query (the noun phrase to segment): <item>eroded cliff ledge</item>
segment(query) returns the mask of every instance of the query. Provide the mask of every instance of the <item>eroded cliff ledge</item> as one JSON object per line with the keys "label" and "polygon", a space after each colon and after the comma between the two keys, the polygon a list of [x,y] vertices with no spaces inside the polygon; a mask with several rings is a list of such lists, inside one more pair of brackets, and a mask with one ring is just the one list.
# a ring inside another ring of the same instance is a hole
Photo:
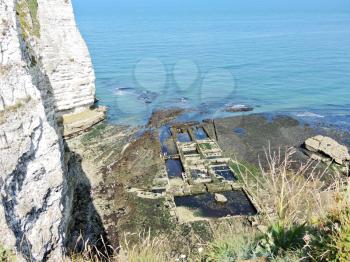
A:
{"label": "eroded cliff ledge", "polygon": [[[88,50],[76,26],[70,0],[0,0],[0,170],[0,244],[12,250],[24,259],[35,261],[60,259],[65,251],[64,247],[69,226],[71,210],[77,173],[69,171],[69,154],[65,152],[59,118],[64,114],[80,113],[85,110],[90,110],[95,98],[94,74]],[[92,119],[90,125],[102,120],[100,111],[97,117]]]}

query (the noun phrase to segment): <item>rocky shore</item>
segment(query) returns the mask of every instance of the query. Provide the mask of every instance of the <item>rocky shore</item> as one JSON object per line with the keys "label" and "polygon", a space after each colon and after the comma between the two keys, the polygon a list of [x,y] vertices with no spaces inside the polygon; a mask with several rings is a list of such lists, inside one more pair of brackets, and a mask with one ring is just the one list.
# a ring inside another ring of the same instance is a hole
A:
{"label": "rocky shore", "polygon": [[[161,155],[162,146],[159,136],[160,129],[146,129],[141,133],[137,129],[100,123],[87,132],[67,141],[68,147],[80,156],[82,169],[86,177],[79,188],[91,189],[91,193],[77,203],[75,216],[80,218],[74,227],[71,240],[71,246],[75,243],[79,236],[79,232],[84,232],[85,238],[94,239],[97,244],[99,236],[103,235],[105,241],[116,249],[126,236],[130,242],[137,241],[137,234],[146,229],[150,229],[151,234],[155,236],[161,234],[173,239],[173,250],[177,253],[185,252],[183,244],[194,249],[198,248],[198,235],[204,238],[209,239],[213,237],[213,230],[218,221],[196,219],[189,223],[179,224],[172,214],[169,202],[164,198],[148,198],[138,197],[133,188],[149,192],[155,186],[154,180],[164,176],[165,168]],[[233,117],[204,122],[203,125],[213,138],[217,137],[217,141],[226,156],[236,160],[253,170],[259,169],[259,164],[264,165],[265,153],[264,149],[274,151],[293,147],[296,151],[293,157],[296,170],[301,163],[306,163],[311,159],[305,152],[304,144],[306,140],[320,134],[329,136],[349,147],[346,142],[349,134],[336,130],[315,128],[299,123],[296,119],[286,116],[277,116],[270,118],[265,115],[250,115],[242,117]],[[231,217],[231,223],[237,223],[242,226],[253,224],[248,218],[237,218]],[[174,123],[173,117],[167,122],[161,117],[160,124],[153,122],[154,126],[170,125],[169,121]],[[328,167],[329,163],[319,163],[320,171]],[[97,220],[100,231],[95,231]],[[81,211],[82,206],[89,207]]]}

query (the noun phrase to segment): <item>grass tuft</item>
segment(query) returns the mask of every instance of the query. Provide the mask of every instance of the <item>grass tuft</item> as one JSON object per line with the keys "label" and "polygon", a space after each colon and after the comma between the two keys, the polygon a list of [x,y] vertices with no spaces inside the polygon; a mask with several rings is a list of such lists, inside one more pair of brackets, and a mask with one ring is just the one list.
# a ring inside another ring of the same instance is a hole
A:
{"label": "grass tuft", "polygon": [[0,125],[5,123],[7,117],[6,116],[12,113],[14,113],[24,106],[27,103],[32,99],[30,97],[26,97],[28,98],[18,100],[14,105],[6,107],[4,110],[0,111]]}
{"label": "grass tuft", "polygon": [[205,261],[209,262],[213,261],[237,261],[251,259],[256,258],[254,253],[256,248],[258,236],[257,232],[253,230],[249,230],[241,226],[233,225],[223,222],[218,229],[214,231],[214,240],[203,247],[204,252],[201,254],[199,254],[195,261]]}

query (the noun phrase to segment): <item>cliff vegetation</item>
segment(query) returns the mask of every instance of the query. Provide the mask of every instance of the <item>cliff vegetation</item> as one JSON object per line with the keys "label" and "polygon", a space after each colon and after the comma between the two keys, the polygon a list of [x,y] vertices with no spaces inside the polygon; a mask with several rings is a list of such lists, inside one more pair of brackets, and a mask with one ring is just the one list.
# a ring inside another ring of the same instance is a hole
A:
{"label": "cliff vegetation", "polygon": [[19,0],[16,6],[16,11],[18,15],[20,24],[22,31],[24,39],[27,40],[30,36],[34,36],[35,37],[40,38],[40,26],[37,13],[38,11],[38,5],[37,0]]}

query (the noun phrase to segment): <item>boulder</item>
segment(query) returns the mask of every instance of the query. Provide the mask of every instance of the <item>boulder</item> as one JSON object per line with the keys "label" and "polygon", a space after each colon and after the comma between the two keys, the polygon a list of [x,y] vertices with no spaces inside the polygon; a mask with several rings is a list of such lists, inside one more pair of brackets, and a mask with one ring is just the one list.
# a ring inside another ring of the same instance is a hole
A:
{"label": "boulder", "polygon": [[214,198],[215,196],[215,201],[219,203],[226,203],[228,201],[226,197],[225,196],[221,194],[215,193]]}
{"label": "boulder", "polygon": [[307,154],[312,158],[316,160],[320,160],[324,162],[328,162],[333,161],[339,165],[343,165],[350,161],[350,155],[346,146],[340,144],[332,138],[319,135],[314,137],[307,139],[304,144],[306,150],[308,150]]}

